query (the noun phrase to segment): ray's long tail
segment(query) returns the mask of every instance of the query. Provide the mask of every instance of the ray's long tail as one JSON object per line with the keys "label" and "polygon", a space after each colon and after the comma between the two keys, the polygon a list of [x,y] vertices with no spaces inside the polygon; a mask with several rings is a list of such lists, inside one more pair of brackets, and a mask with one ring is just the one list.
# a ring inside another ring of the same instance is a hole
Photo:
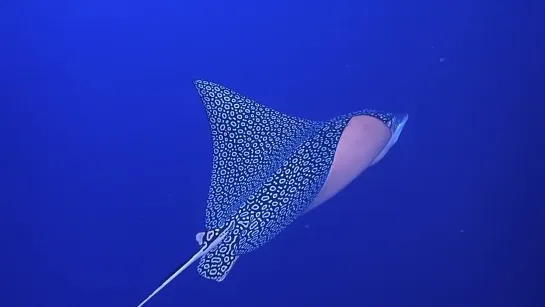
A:
{"label": "ray's long tail", "polygon": [[186,269],[193,263],[213,250],[220,244],[222,243],[225,238],[229,233],[232,229],[233,224],[231,224],[216,236],[209,241],[204,241],[202,248],[187,261],[177,269],[177,270],[164,280],[164,282],[157,288],[144,300],[137,307],[142,307],[146,303]]}

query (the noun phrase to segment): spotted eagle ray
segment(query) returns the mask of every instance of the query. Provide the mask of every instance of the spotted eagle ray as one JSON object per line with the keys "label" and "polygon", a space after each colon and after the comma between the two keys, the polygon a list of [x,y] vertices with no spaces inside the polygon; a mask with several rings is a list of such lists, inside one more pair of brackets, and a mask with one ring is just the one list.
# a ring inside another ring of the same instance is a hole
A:
{"label": "spotted eagle ray", "polygon": [[220,282],[224,280],[240,256],[260,247],[273,238],[300,216],[322,204],[341,190],[367,168],[381,160],[397,140],[408,118],[408,114],[398,115],[367,109],[342,115],[326,121],[313,121],[287,115],[264,106],[221,85],[197,79],[194,83],[204,103],[210,126],[213,144],[213,165],[206,210],[206,231],[197,234],[196,239],[200,247],[199,251],[172,274],[137,307],[142,306],[194,262],[200,259],[197,270],[203,277]]}

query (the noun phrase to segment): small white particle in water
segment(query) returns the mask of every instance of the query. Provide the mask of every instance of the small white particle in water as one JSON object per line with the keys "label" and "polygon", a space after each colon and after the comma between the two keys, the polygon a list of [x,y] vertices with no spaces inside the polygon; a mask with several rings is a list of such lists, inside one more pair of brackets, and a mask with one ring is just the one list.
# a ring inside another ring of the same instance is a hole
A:
{"label": "small white particle in water", "polygon": [[439,62],[444,62],[445,59],[442,57],[439,59]]}

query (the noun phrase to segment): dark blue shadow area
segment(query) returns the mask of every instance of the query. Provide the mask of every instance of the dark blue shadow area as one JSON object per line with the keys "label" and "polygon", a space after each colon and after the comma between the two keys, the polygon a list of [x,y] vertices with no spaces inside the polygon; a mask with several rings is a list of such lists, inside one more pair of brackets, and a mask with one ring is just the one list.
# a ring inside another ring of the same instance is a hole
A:
{"label": "dark blue shadow area", "polygon": [[248,306],[434,306],[545,306],[537,300],[544,284],[539,250],[545,200],[539,198],[545,163],[538,149],[544,145],[542,121],[544,94],[544,47],[543,3],[525,4],[515,1],[265,1],[9,1],[0,3],[0,127],[2,132],[0,218],[2,243],[0,279],[1,307],[136,306],[181,262],[197,251],[194,234],[204,230],[204,215],[212,162],[212,145],[205,111],[191,81],[198,78],[220,83],[279,111],[317,121],[366,107],[411,114],[402,136],[384,160],[372,168],[322,208],[302,218],[261,249],[241,258],[225,281],[219,284],[202,278],[191,267],[146,306]]}

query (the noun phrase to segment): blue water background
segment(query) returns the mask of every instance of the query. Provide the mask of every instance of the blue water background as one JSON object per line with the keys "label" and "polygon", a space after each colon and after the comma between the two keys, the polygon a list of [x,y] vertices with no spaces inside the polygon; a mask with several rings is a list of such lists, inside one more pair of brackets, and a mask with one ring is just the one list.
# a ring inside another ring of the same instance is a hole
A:
{"label": "blue water background", "polygon": [[543,145],[543,139],[532,135],[541,129],[539,107],[545,102],[543,72],[543,2],[493,1],[218,1],[104,1],[5,1],[0,5],[2,30],[1,57],[2,194],[1,307],[39,307],[136,306],[167,274],[196,251],[195,234],[204,230],[204,216],[212,158],[210,133],[204,109],[192,84],[193,79],[205,79],[223,84],[281,112],[310,119],[322,120],[367,107],[411,115],[398,143],[387,156],[326,205],[296,223],[263,248],[240,259],[226,280],[220,284],[200,278],[192,266],[149,303],[149,307],[387,306],[396,307],[541,306],[537,300],[544,283],[540,282],[539,250],[542,200],[533,200],[536,182],[531,176],[543,173],[544,161],[534,148]]}

